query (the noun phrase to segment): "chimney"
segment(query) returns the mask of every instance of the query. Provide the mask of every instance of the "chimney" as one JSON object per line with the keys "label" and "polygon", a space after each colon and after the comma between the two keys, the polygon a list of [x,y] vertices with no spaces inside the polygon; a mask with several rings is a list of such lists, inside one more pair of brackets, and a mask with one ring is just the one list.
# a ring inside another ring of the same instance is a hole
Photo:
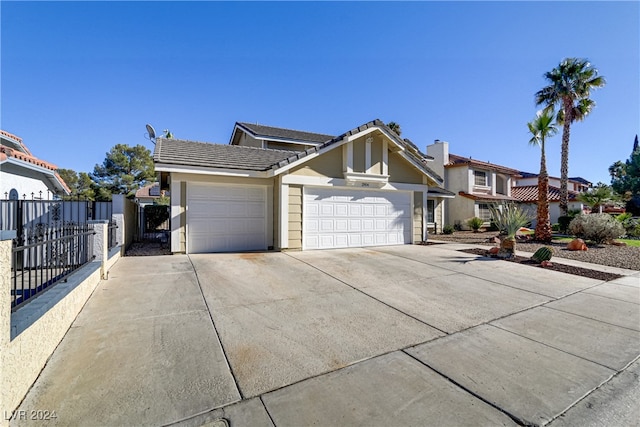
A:
{"label": "chimney", "polygon": [[448,142],[442,141],[436,139],[433,144],[427,146],[426,148],[427,154],[434,158],[433,162],[429,164],[430,168],[444,179],[445,178],[444,169],[444,165],[449,163],[449,146]]}

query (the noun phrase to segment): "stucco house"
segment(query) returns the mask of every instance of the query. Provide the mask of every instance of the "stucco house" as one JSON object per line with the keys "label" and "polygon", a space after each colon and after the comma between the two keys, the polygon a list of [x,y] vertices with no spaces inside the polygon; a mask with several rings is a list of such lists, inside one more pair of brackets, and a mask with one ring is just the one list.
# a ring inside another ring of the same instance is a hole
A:
{"label": "stucco house", "polygon": [[160,175],[161,188],[171,190],[171,250],[175,253],[217,252],[255,250],[300,250],[418,243],[425,240],[430,226],[442,224],[443,200],[455,196],[443,188],[443,179],[429,165],[434,159],[422,153],[410,141],[402,139],[379,120],[374,120],[336,136],[236,122],[229,144],[214,144],[173,139],[157,138],[154,154],[155,169]]}
{"label": "stucco house", "polygon": [[22,199],[34,200],[50,199],[58,196],[70,194],[70,190],[62,178],[58,175],[56,166],[48,162],[34,157],[20,137],[0,129],[0,198],[13,200]]}
{"label": "stucco house", "polygon": [[[517,201],[535,218],[532,221],[532,227],[535,227],[537,221],[535,217],[537,210],[538,190],[537,186],[538,178],[538,174],[521,171],[512,192]],[[569,199],[568,210],[579,210],[588,213],[589,208],[576,198],[580,193],[588,191],[594,185],[586,179],[580,177],[568,178],[568,193]],[[554,177],[549,177],[549,190],[548,197],[549,203],[550,221],[552,224],[557,223],[560,215],[560,178]]]}
{"label": "stucco house", "polygon": [[473,217],[478,217],[484,220],[487,227],[490,223],[491,218],[490,205],[517,201],[511,192],[520,172],[514,169],[449,153],[449,146],[448,142],[436,140],[433,144],[427,146],[427,154],[434,158],[433,167],[434,171],[444,178],[444,187],[456,195],[454,199],[447,199],[445,209],[445,224],[459,226],[463,229],[468,229],[467,220]]}

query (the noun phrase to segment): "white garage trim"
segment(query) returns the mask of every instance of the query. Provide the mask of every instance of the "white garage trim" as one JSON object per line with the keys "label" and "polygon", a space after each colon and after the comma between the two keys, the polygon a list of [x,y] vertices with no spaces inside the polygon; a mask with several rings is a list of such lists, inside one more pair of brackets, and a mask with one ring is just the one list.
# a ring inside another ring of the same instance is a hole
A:
{"label": "white garage trim", "polygon": [[408,244],[413,242],[413,193],[402,191],[388,191],[355,189],[351,187],[307,187],[303,188],[303,205],[302,250]]}
{"label": "white garage trim", "polygon": [[[322,187],[347,187],[354,188],[354,186],[350,186],[348,181],[346,179],[326,177],[295,175],[287,175],[282,177],[282,184]],[[388,190],[428,192],[429,185],[425,184],[413,184],[392,182],[388,182],[383,186],[378,189],[383,190]],[[360,187],[355,187],[356,189],[360,189]]]}
{"label": "white garage trim", "polygon": [[207,183],[191,183],[187,185],[186,207],[187,211],[187,238],[186,247],[187,253],[244,251],[251,250],[266,250],[269,245],[269,219],[273,216],[269,215],[269,186],[255,185],[221,184]]}

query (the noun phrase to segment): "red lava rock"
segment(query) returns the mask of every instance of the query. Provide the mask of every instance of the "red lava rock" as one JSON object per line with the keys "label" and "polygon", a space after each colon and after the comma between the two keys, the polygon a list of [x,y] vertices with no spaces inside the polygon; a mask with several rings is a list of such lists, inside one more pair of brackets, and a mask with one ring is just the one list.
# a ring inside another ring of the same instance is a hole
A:
{"label": "red lava rock", "polygon": [[542,267],[551,267],[554,265],[549,261],[542,261],[541,264]]}
{"label": "red lava rock", "polygon": [[497,247],[493,247],[489,249],[489,254],[497,254],[499,252],[499,248]]}

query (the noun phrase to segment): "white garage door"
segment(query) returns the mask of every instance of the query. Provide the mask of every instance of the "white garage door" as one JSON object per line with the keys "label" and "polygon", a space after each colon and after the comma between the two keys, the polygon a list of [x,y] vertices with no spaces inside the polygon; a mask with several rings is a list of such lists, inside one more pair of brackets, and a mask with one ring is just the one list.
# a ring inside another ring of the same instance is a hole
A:
{"label": "white garage door", "polygon": [[223,252],[267,249],[267,229],[266,186],[241,186],[202,184],[189,184],[187,190],[187,221],[188,237],[187,244],[189,253]]}
{"label": "white garage door", "polygon": [[389,245],[411,243],[411,193],[395,191],[390,192],[347,189],[333,189],[305,188],[303,210],[303,249],[317,249]]}

